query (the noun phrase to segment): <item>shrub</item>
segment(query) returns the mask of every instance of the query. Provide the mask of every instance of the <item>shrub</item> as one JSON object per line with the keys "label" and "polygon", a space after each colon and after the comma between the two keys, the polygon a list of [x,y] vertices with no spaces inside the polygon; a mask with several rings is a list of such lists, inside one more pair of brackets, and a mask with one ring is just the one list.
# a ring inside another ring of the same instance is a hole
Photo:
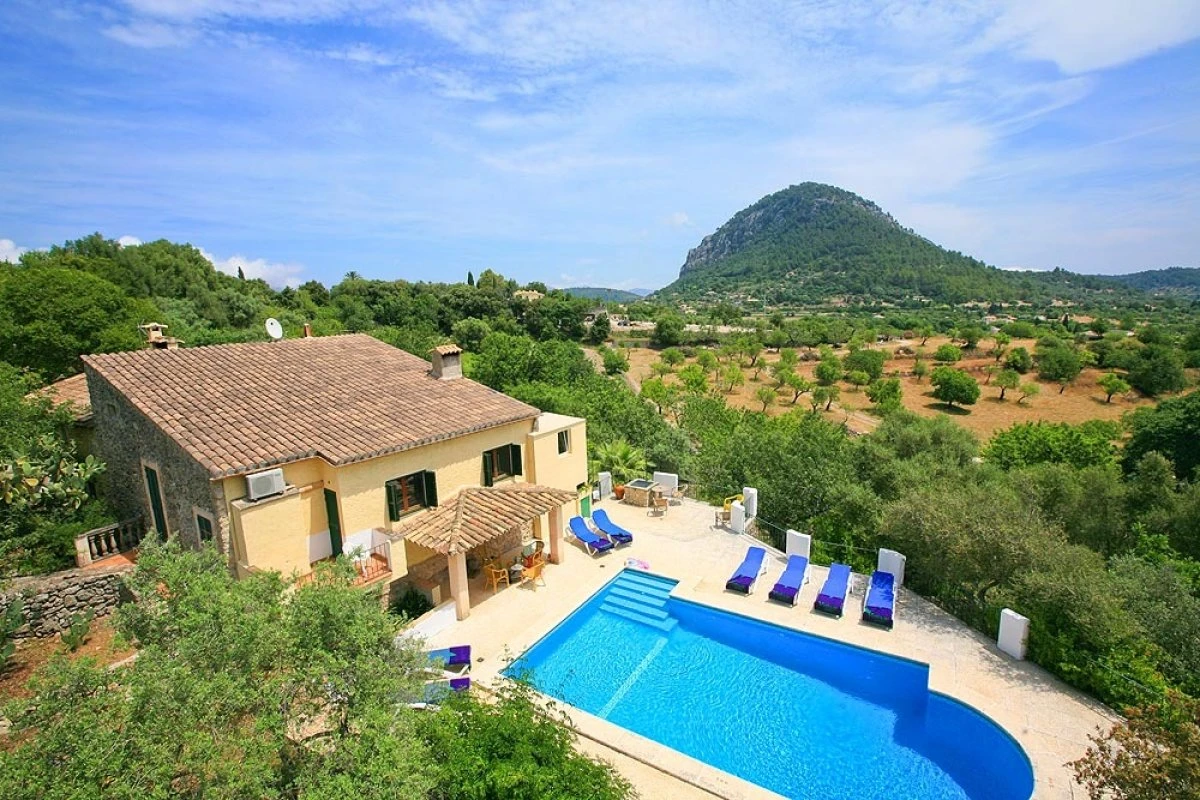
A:
{"label": "shrub", "polygon": [[1027,373],[1033,366],[1033,359],[1028,350],[1024,347],[1017,347],[1009,351],[1005,359],[1005,366],[1021,374]]}
{"label": "shrub", "polygon": [[8,661],[15,652],[14,633],[25,623],[23,601],[19,598],[14,598],[0,618],[0,671],[7,665]]}
{"label": "shrub", "polygon": [[70,620],[68,629],[62,632],[61,637],[62,641],[67,647],[70,652],[74,652],[85,643],[89,635],[91,623],[95,616],[94,611],[89,609],[86,613],[75,613]]}
{"label": "shrub", "polygon": [[967,405],[973,404],[977,401],[980,394],[980,388],[977,380],[962,370],[943,366],[934,369],[931,378],[931,382],[935,387],[933,396],[951,406],[956,404]]}
{"label": "shrub", "polygon": [[409,586],[403,593],[394,597],[389,607],[389,611],[393,614],[410,620],[414,620],[433,609],[434,605],[419,591],[415,587]]}

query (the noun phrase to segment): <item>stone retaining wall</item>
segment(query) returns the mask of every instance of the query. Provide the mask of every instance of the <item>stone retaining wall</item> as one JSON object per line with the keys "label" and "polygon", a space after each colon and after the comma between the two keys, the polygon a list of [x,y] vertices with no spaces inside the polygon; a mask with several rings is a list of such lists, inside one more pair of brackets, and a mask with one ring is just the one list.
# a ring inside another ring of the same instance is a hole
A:
{"label": "stone retaining wall", "polygon": [[6,608],[14,597],[22,598],[27,624],[16,632],[15,638],[49,637],[69,628],[72,616],[91,610],[96,617],[106,616],[129,597],[122,587],[122,576],[133,568],[128,565],[102,569],[70,570],[50,575],[18,578],[5,585],[0,593],[0,607]]}

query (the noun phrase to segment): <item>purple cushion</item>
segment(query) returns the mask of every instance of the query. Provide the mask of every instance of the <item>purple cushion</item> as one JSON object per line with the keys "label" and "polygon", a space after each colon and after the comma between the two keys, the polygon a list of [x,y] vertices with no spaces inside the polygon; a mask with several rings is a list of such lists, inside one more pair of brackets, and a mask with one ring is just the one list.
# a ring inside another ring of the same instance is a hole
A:
{"label": "purple cushion", "polygon": [[798,590],[794,587],[780,584],[776,584],[772,590],[771,594],[792,599],[797,595]]}
{"label": "purple cushion", "polygon": [[749,587],[754,583],[754,579],[748,576],[737,576],[729,580],[727,584],[735,584],[740,586]]}

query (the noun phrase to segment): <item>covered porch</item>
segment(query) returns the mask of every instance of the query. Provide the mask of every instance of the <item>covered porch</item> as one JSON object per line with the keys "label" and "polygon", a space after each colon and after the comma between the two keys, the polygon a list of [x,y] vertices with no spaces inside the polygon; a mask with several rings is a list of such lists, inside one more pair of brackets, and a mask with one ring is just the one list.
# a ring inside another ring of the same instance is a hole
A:
{"label": "covered porch", "polygon": [[[515,484],[507,486],[465,489],[437,508],[419,515],[412,521],[391,534],[392,538],[429,551],[444,559],[448,573],[450,596],[454,600],[457,619],[464,620],[470,615],[471,604],[468,559],[476,563],[490,561],[499,554],[495,549],[498,543],[514,539],[520,542],[520,531],[530,526],[545,543],[548,563],[561,563],[564,531],[563,506],[576,500],[575,492],[531,484]],[[542,530],[541,519],[548,515],[548,530]]]}

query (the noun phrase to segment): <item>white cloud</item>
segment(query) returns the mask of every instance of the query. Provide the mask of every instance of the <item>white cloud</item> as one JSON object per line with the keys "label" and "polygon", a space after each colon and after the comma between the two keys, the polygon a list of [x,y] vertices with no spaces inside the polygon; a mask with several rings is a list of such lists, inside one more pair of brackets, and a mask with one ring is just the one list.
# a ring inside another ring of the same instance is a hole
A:
{"label": "white cloud", "polygon": [[240,18],[282,22],[298,22],[340,18],[377,8],[386,4],[386,0],[125,0],[125,4],[133,10],[149,16],[168,19],[191,20],[222,18]]}
{"label": "white cloud", "polygon": [[1092,0],[1082,5],[1076,0],[1010,0],[985,39],[991,42],[1011,42],[1020,54],[1028,58],[1049,60],[1055,63],[1065,72],[1073,74],[1108,68],[1132,61],[1188,41],[1200,35],[1200,4],[1193,0],[1145,0],[1135,3],[1124,0]]}
{"label": "white cloud", "polygon": [[144,20],[136,20],[127,24],[110,26],[103,30],[104,35],[129,46],[147,49],[153,49],[169,47],[185,44],[193,39],[195,35],[194,31],[177,26]]}
{"label": "white cloud", "polygon": [[691,220],[687,213],[681,211],[677,211],[670,214],[666,219],[666,224],[672,227],[683,227],[692,225]]}
{"label": "white cloud", "polygon": [[263,258],[251,259],[237,254],[225,259],[221,259],[199,247],[202,255],[210,261],[219,271],[232,275],[237,275],[240,268],[247,279],[262,279],[275,288],[299,285],[305,270],[302,265],[292,263],[270,262]]}
{"label": "white cloud", "polygon": [[117,240],[119,245],[122,247],[129,247],[141,245],[142,241],[138,238],[130,235],[123,235]]}
{"label": "white cloud", "polygon": [[27,252],[28,248],[17,246],[13,240],[9,239],[0,239],[0,262],[7,262],[16,263],[22,254]]}

